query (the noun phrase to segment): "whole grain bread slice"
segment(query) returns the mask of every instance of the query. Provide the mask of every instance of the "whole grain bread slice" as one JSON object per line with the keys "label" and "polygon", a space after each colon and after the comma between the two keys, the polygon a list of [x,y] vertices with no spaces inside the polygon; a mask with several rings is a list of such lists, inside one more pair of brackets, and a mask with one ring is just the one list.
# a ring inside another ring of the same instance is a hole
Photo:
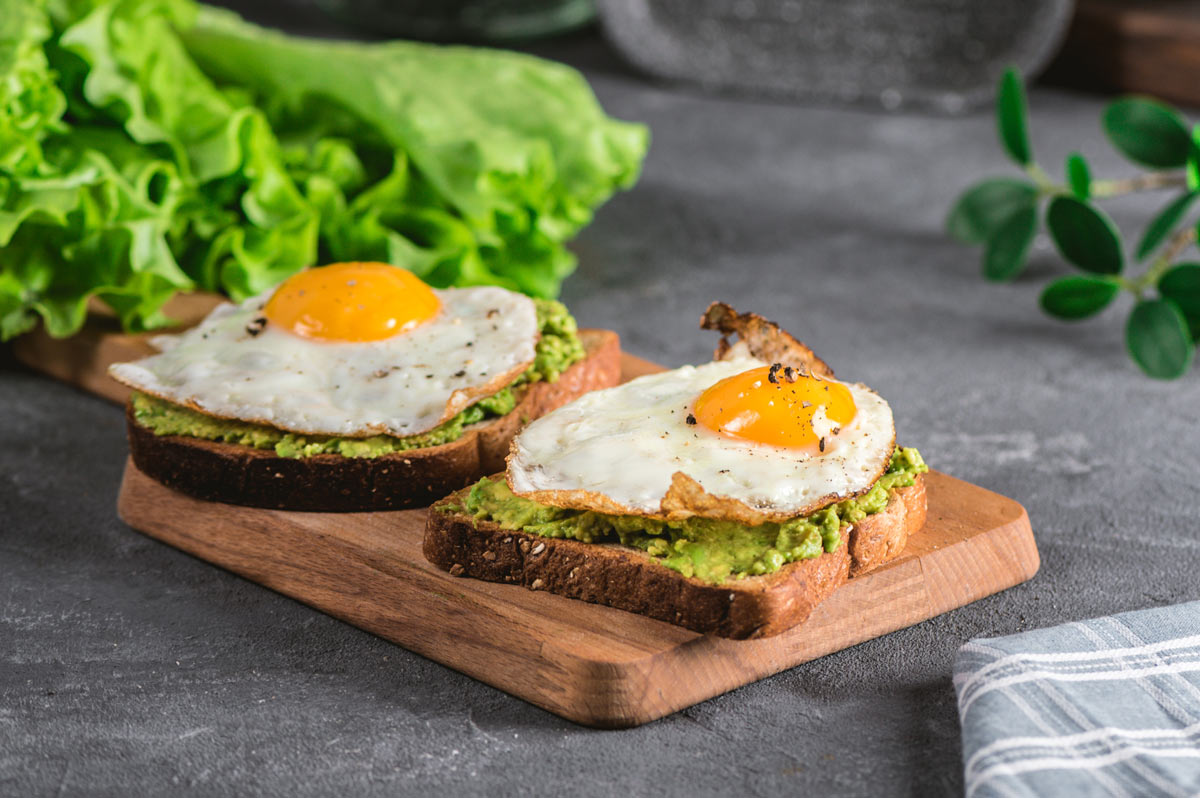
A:
{"label": "whole grain bread slice", "polygon": [[521,388],[516,408],[506,415],[471,426],[460,438],[447,444],[368,458],[351,458],[329,453],[300,459],[277,456],[273,451],[182,436],[160,436],[135,421],[131,405],[127,407],[127,429],[133,461],[142,472],[177,491],[205,500],[266,508],[336,512],[401,509],[424,506],[484,475],[503,469],[511,440],[524,424],[590,390],[616,385],[620,378],[620,346],[616,332],[584,329],[578,333],[587,353],[585,359],[569,367],[555,382],[536,382]]}
{"label": "whole grain bread slice", "polygon": [[913,486],[895,489],[885,509],[841,530],[842,545],[818,557],[791,563],[771,574],[731,580],[717,585],[686,576],[657,563],[642,551],[616,545],[552,538],[511,530],[452,510],[463,503],[465,489],[435,504],[429,513],[423,544],[426,559],[453,575],[514,584],[637,613],[703,633],[736,640],[775,636],[808,619],[815,607],[849,578],[876,568],[900,555],[910,536],[925,524],[926,494],[923,476],[918,476]]}

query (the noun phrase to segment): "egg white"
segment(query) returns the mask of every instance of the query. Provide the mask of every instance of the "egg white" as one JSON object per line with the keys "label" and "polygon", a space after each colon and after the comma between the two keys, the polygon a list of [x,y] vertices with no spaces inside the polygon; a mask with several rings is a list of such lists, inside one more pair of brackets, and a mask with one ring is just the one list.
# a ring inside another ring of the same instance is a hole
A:
{"label": "egg white", "polygon": [[[886,467],[894,446],[894,423],[889,404],[864,385],[846,383],[857,407],[856,417],[828,442],[823,453],[738,440],[687,421],[695,399],[707,388],[725,378],[767,364],[754,358],[738,358],[647,375],[616,387],[591,392],[529,424],[513,441],[506,477],[513,492],[555,505],[653,516],[661,513],[661,504],[677,471],[697,481],[708,494],[730,498],[773,517],[800,515],[869,489]],[[815,422],[826,423],[823,406],[819,406]]]}
{"label": "egg white", "polygon": [[110,375],[131,388],[219,417],[263,424],[298,433],[359,437],[381,434],[403,437],[429,431],[477,400],[506,386],[533,361],[539,330],[535,303],[527,297],[495,286],[434,291],[443,303],[439,315],[411,330],[383,340],[362,343],[313,341],[263,321],[262,309],[271,292],[241,302],[221,305],[197,326],[179,335],[158,336],[153,341],[161,354],[110,367]]}

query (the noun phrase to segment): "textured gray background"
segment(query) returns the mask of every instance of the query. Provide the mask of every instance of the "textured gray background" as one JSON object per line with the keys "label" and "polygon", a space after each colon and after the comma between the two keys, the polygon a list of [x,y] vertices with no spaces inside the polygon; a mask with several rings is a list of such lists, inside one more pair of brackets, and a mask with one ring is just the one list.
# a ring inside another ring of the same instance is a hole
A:
{"label": "textured gray background", "polygon": [[[420,794],[436,788],[467,794],[679,795],[892,794],[951,795],[961,792],[958,728],[949,673],[956,648],[966,639],[1197,598],[1200,373],[1169,385],[1148,381],[1128,362],[1120,340],[1126,301],[1094,321],[1069,326],[1043,318],[1035,304],[1041,283],[1060,268],[1043,242],[1030,275],[1009,286],[988,285],[979,276],[978,251],[958,247],[942,235],[943,214],[961,187],[986,174],[1006,171],[988,115],[956,119],[893,116],[719,98],[657,87],[631,75],[588,37],[546,50],[582,66],[612,114],[650,123],[655,139],[640,185],[607,206],[574,245],[582,262],[564,295],[582,323],[617,328],[630,351],[674,365],[706,358],[714,341],[695,324],[708,301],[723,298],[783,322],[846,377],[865,380],[892,402],[903,442],[918,446],[935,466],[1020,500],[1028,507],[1044,561],[1034,581],[963,609],[759,682],[639,729],[606,733],[581,728],[133,532],[115,518],[114,499],[126,448],[119,409],[0,360],[0,774],[0,794],[219,795]],[[1129,174],[1098,133],[1099,99],[1038,89],[1032,93],[1034,148],[1054,172],[1069,148],[1080,147],[1103,177]],[[1165,197],[1113,202],[1117,222],[1129,228]]]}

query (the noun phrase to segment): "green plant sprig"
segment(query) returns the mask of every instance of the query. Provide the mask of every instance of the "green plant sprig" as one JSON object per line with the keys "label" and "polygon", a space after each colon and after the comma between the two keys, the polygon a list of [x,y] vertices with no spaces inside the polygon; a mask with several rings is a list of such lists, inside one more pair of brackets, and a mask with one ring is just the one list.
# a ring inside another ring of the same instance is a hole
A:
{"label": "green plant sprig", "polygon": [[[1197,244],[1200,225],[1186,218],[1200,192],[1200,125],[1190,129],[1178,111],[1152,98],[1124,96],[1108,105],[1102,115],[1102,127],[1113,146],[1131,162],[1153,170],[1130,178],[1094,179],[1088,161],[1077,151],[1066,157],[1063,182],[1057,181],[1034,160],[1028,133],[1028,113],[1023,82],[1017,70],[1009,69],[1003,74],[997,90],[996,109],[999,137],[1006,153],[1023,171],[1026,179],[988,178],[968,188],[951,209],[946,224],[949,234],[967,244],[983,245],[983,275],[993,281],[1011,281],[1024,270],[1041,217],[1060,255],[1083,273],[1055,279],[1041,292],[1040,305],[1047,314],[1066,321],[1084,320],[1105,310],[1122,291],[1133,295],[1135,302],[1125,328],[1126,347],[1133,361],[1149,376],[1161,379],[1180,378],[1192,365],[1200,335],[1200,262],[1178,262],[1185,252]],[[1174,189],[1176,195],[1150,220],[1132,252],[1132,261],[1149,264],[1140,275],[1126,276],[1127,257],[1120,231],[1096,201],[1133,193]]]}

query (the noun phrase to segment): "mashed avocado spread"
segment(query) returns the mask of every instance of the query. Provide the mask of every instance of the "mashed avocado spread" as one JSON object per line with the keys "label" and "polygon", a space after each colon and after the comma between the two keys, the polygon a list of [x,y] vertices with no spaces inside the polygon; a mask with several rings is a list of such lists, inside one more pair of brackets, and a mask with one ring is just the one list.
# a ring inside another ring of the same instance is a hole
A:
{"label": "mashed avocado spread", "polygon": [[512,411],[518,402],[514,389],[524,384],[541,381],[555,382],[567,368],[585,357],[585,350],[578,337],[576,322],[561,302],[535,299],[541,335],[536,348],[535,359],[528,369],[509,386],[477,402],[436,428],[417,435],[401,437],[383,435],[364,438],[346,438],[297,434],[267,426],[213,417],[145,394],[134,393],[131,400],[135,421],[158,435],[179,435],[248,446],[258,449],[273,449],[280,457],[301,458],[321,454],[337,454],[349,457],[371,457],[449,443],[461,437],[466,427],[491,417],[503,416]]}
{"label": "mashed avocado spread", "polygon": [[897,448],[886,472],[866,494],[830,506],[808,516],[750,527],[733,522],[694,517],[670,522],[636,516],[618,516],[552,507],[513,495],[504,480],[484,478],[472,487],[462,505],[441,505],[443,512],[460,512],[495,523],[504,528],[555,538],[569,538],[591,543],[617,543],[646,551],[655,561],[682,574],[718,585],[730,578],[772,573],[791,561],[813,558],[836,549],[840,542],[839,529],[885,509],[893,490],[914,484],[916,475],[929,470],[916,448]]}

